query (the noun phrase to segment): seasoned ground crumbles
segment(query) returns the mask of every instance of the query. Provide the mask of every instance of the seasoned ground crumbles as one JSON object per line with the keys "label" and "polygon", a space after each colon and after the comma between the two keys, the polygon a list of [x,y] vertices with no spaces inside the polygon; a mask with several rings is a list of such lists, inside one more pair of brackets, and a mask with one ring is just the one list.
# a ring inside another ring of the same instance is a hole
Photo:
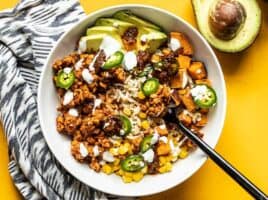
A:
{"label": "seasoned ground crumbles", "polygon": [[[118,58],[124,54],[124,59],[115,66],[106,69],[102,68],[109,59],[104,50],[94,51],[86,53],[77,51],[53,63],[54,80],[59,99],[58,115],[56,121],[58,132],[69,137],[71,141],[71,153],[76,160],[87,165],[97,172],[101,171],[107,174],[114,173],[122,177],[124,182],[138,181],[142,179],[145,174],[156,174],[168,172],[172,169],[172,164],[178,160],[185,158],[196,146],[182,134],[175,123],[165,120],[165,116],[172,108],[176,110],[178,119],[202,138],[201,128],[206,125],[209,106],[203,106],[201,99],[211,97],[210,93],[203,93],[212,87],[207,77],[207,72],[203,62],[193,60],[193,47],[182,33],[172,32],[169,37],[169,41],[160,46],[155,52],[149,52],[145,50],[139,50],[127,56],[128,51],[133,49],[137,40],[137,28],[131,28],[122,36],[125,52],[117,55]],[[126,57],[135,55],[136,61],[135,66],[130,69],[125,67],[127,61]],[[181,45],[175,50],[169,42],[176,39]]]}

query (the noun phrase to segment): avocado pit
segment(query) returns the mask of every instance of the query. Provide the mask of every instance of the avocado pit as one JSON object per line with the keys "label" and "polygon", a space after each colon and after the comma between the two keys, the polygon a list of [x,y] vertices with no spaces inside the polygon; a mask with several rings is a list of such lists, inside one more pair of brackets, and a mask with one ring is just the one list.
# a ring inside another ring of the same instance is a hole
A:
{"label": "avocado pit", "polygon": [[209,26],[212,33],[218,38],[224,40],[230,40],[234,38],[237,34],[244,24],[246,17],[246,13],[244,8],[242,4],[236,0],[218,0],[214,6],[210,9],[209,20]]}

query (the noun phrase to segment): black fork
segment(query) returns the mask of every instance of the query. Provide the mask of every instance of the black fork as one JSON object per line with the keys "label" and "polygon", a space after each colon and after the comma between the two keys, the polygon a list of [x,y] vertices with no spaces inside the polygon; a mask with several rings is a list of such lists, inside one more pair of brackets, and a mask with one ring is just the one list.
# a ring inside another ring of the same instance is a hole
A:
{"label": "black fork", "polygon": [[166,116],[165,115],[165,120],[176,123],[184,134],[186,136],[193,142],[212,160],[231,177],[241,186],[251,195],[256,199],[261,200],[268,200],[268,199],[267,195],[263,192],[247,178],[240,172],[234,167],[218,153],[205,142],[194,133],[181,123],[177,118],[176,112],[174,109],[170,109]]}

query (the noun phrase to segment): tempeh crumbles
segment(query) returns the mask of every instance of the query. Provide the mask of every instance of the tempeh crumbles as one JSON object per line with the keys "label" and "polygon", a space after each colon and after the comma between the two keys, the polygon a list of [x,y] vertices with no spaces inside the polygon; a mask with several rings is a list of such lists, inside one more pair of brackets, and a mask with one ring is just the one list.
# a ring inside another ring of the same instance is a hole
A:
{"label": "tempeh crumbles", "polygon": [[204,63],[193,59],[193,48],[186,36],[182,33],[172,32],[167,36],[164,32],[161,42],[155,44],[156,38],[150,42],[150,33],[144,33],[143,27],[136,26],[127,29],[118,37],[108,33],[103,34],[98,48],[88,47],[92,44],[86,42],[94,36],[90,35],[81,38],[77,50],[73,53],[53,63],[54,81],[59,98],[58,116],[56,122],[58,132],[69,137],[71,141],[71,153],[76,160],[87,165],[95,171],[110,174],[114,173],[122,177],[124,182],[140,181],[144,175],[164,173],[172,170],[173,163],[184,158],[195,149],[195,145],[182,134],[176,124],[164,117],[172,110],[176,110],[177,116],[180,121],[201,137],[203,136],[201,129],[206,125],[209,108],[216,104],[216,95],[211,86]]}

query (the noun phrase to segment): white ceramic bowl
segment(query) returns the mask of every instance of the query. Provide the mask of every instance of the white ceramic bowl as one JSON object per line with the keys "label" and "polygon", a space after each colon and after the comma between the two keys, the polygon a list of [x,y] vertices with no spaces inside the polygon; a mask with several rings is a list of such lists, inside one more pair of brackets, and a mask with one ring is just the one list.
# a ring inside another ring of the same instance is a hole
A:
{"label": "white ceramic bowl", "polygon": [[39,84],[38,99],[38,110],[42,131],[49,147],[62,166],[79,180],[88,185],[101,191],[117,195],[128,196],[139,196],[148,195],[164,191],[181,183],[192,175],[203,165],[206,160],[206,156],[198,149],[185,159],[175,163],[172,172],[153,176],[147,175],[143,180],[138,183],[124,184],[120,177],[113,175],[108,176],[102,173],[96,173],[87,166],[79,163],[73,158],[70,152],[70,139],[62,135],[57,133],[55,120],[57,115],[56,107],[58,106],[58,100],[55,88],[52,81],[52,64],[55,60],[71,53],[75,48],[76,43],[81,36],[85,33],[86,28],[94,24],[95,20],[100,17],[106,16],[107,17],[119,10],[129,9],[135,14],[151,21],[164,28],[166,32],[175,31],[179,31],[185,33],[189,38],[194,47],[195,53],[193,58],[204,62],[207,68],[209,78],[212,82],[218,96],[218,102],[216,107],[209,113],[209,123],[203,130],[205,134],[204,139],[207,143],[213,147],[216,145],[223,127],[226,109],[226,93],[224,77],[219,63],[212,49],[196,29],[180,18],[173,14],[161,9],[144,5],[120,5],[103,9],[90,14],[64,34],[54,47],[48,58],[42,73]]}

